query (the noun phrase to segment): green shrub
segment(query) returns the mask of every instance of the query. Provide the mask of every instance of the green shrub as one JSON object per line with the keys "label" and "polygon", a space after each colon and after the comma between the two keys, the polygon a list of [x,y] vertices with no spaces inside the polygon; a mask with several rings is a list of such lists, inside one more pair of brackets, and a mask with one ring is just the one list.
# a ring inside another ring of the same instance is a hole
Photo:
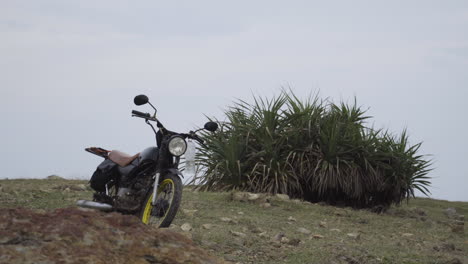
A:
{"label": "green shrub", "polygon": [[417,153],[421,143],[409,146],[406,130],[398,138],[386,131],[366,127],[365,121],[369,118],[361,108],[354,104],[335,104],[321,99],[316,95],[302,101],[293,94],[283,91],[279,96],[269,99],[254,97],[254,103],[250,104],[244,101],[237,101],[225,111],[226,121],[220,122],[220,129],[214,133],[202,133],[206,144],[198,149],[197,162],[204,168],[203,173],[193,180],[207,190],[216,190],[237,189],[255,192],[284,193],[290,196],[315,202],[322,201],[332,204],[346,205],[361,208],[377,208],[384,209],[393,203],[399,204],[404,199],[414,195],[416,189],[428,195],[430,162]]}

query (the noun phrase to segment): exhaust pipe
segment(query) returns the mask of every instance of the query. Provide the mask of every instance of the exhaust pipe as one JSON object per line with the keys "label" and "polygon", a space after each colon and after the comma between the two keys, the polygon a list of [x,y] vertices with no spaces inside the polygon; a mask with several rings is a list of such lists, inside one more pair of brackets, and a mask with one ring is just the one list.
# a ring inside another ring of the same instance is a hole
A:
{"label": "exhaust pipe", "polygon": [[77,206],[85,208],[97,209],[103,211],[112,211],[113,207],[113,206],[109,204],[96,202],[87,200],[78,200],[76,204],[77,204]]}

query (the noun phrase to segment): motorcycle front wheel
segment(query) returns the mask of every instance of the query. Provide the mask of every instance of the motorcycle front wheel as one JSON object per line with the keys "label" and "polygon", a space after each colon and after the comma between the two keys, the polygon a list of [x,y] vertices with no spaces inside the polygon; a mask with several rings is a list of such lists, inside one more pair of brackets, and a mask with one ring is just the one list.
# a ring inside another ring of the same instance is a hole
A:
{"label": "motorcycle front wheel", "polygon": [[144,224],[151,225],[158,227],[169,227],[176,215],[182,198],[182,183],[179,177],[173,174],[166,174],[163,178],[158,187],[156,202],[154,206],[152,204],[153,192],[152,188],[145,198],[139,217]]}

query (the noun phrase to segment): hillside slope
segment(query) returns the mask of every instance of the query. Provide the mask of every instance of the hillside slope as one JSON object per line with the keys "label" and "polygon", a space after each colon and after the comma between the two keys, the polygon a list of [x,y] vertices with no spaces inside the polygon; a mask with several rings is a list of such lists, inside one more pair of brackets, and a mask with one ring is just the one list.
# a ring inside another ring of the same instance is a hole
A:
{"label": "hillside slope", "polygon": [[0,209],[0,263],[17,264],[60,263],[65,264],[98,263],[127,264],[125,263],[140,264],[156,263],[161,264],[222,264],[227,262],[209,255],[206,251],[201,249],[186,237],[171,230],[151,228],[141,223],[138,218],[133,216],[111,213],[106,214],[92,210],[77,208],[64,208],[43,212],[23,208],[11,209]]}
{"label": "hillside slope", "polygon": [[[394,207],[384,214],[377,214],[366,211],[335,207],[292,200],[282,197],[266,197],[262,195],[202,192],[186,187],[184,191],[182,207],[171,228],[191,238],[199,246],[229,261],[241,263],[428,263],[468,263],[468,238],[464,229],[465,219],[463,215],[468,215],[468,203],[417,198],[399,207]],[[74,206],[75,201],[82,198],[89,199],[92,194],[85,181],[57,180],[0,180],[0,208],[23,207],[44,210]]]}

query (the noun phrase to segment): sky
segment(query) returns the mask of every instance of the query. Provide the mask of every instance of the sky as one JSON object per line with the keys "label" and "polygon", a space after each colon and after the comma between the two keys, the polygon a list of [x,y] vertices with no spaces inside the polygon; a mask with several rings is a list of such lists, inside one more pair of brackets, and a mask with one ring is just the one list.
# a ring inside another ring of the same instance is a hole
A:
{"label": "sky", "polygon": [[0,0],[0,163],[2,167],[0,178],[43,178],[53,174],[69,178],[89,178],[101,159],[84,151],[84,147],[97,146],[109,149],[117,149],[133,154],[155,143],[152,131],[142,120],[131,117],[131,109],[150,112],[149,106],[133,106],[133,96],[145,93],[158,109],[158,116],[169,129],[182,132],[203,126],[207,116],[223,119],[223,111],[237,98],[249,101],[253,94],[268,97],[279,93],[282,88],[289,88],[300,98],[319,91],[320,96],[338,102],[351,102],[355,99],[373,117],[371,125],[398,133],[407,128],[412,143],[423,142],[420,152],[433,160],[431,198],[468,201],[468,144],[465,137],[468,129],[466,102],[468,98],[468,1],[203,1],[122,1]]}

